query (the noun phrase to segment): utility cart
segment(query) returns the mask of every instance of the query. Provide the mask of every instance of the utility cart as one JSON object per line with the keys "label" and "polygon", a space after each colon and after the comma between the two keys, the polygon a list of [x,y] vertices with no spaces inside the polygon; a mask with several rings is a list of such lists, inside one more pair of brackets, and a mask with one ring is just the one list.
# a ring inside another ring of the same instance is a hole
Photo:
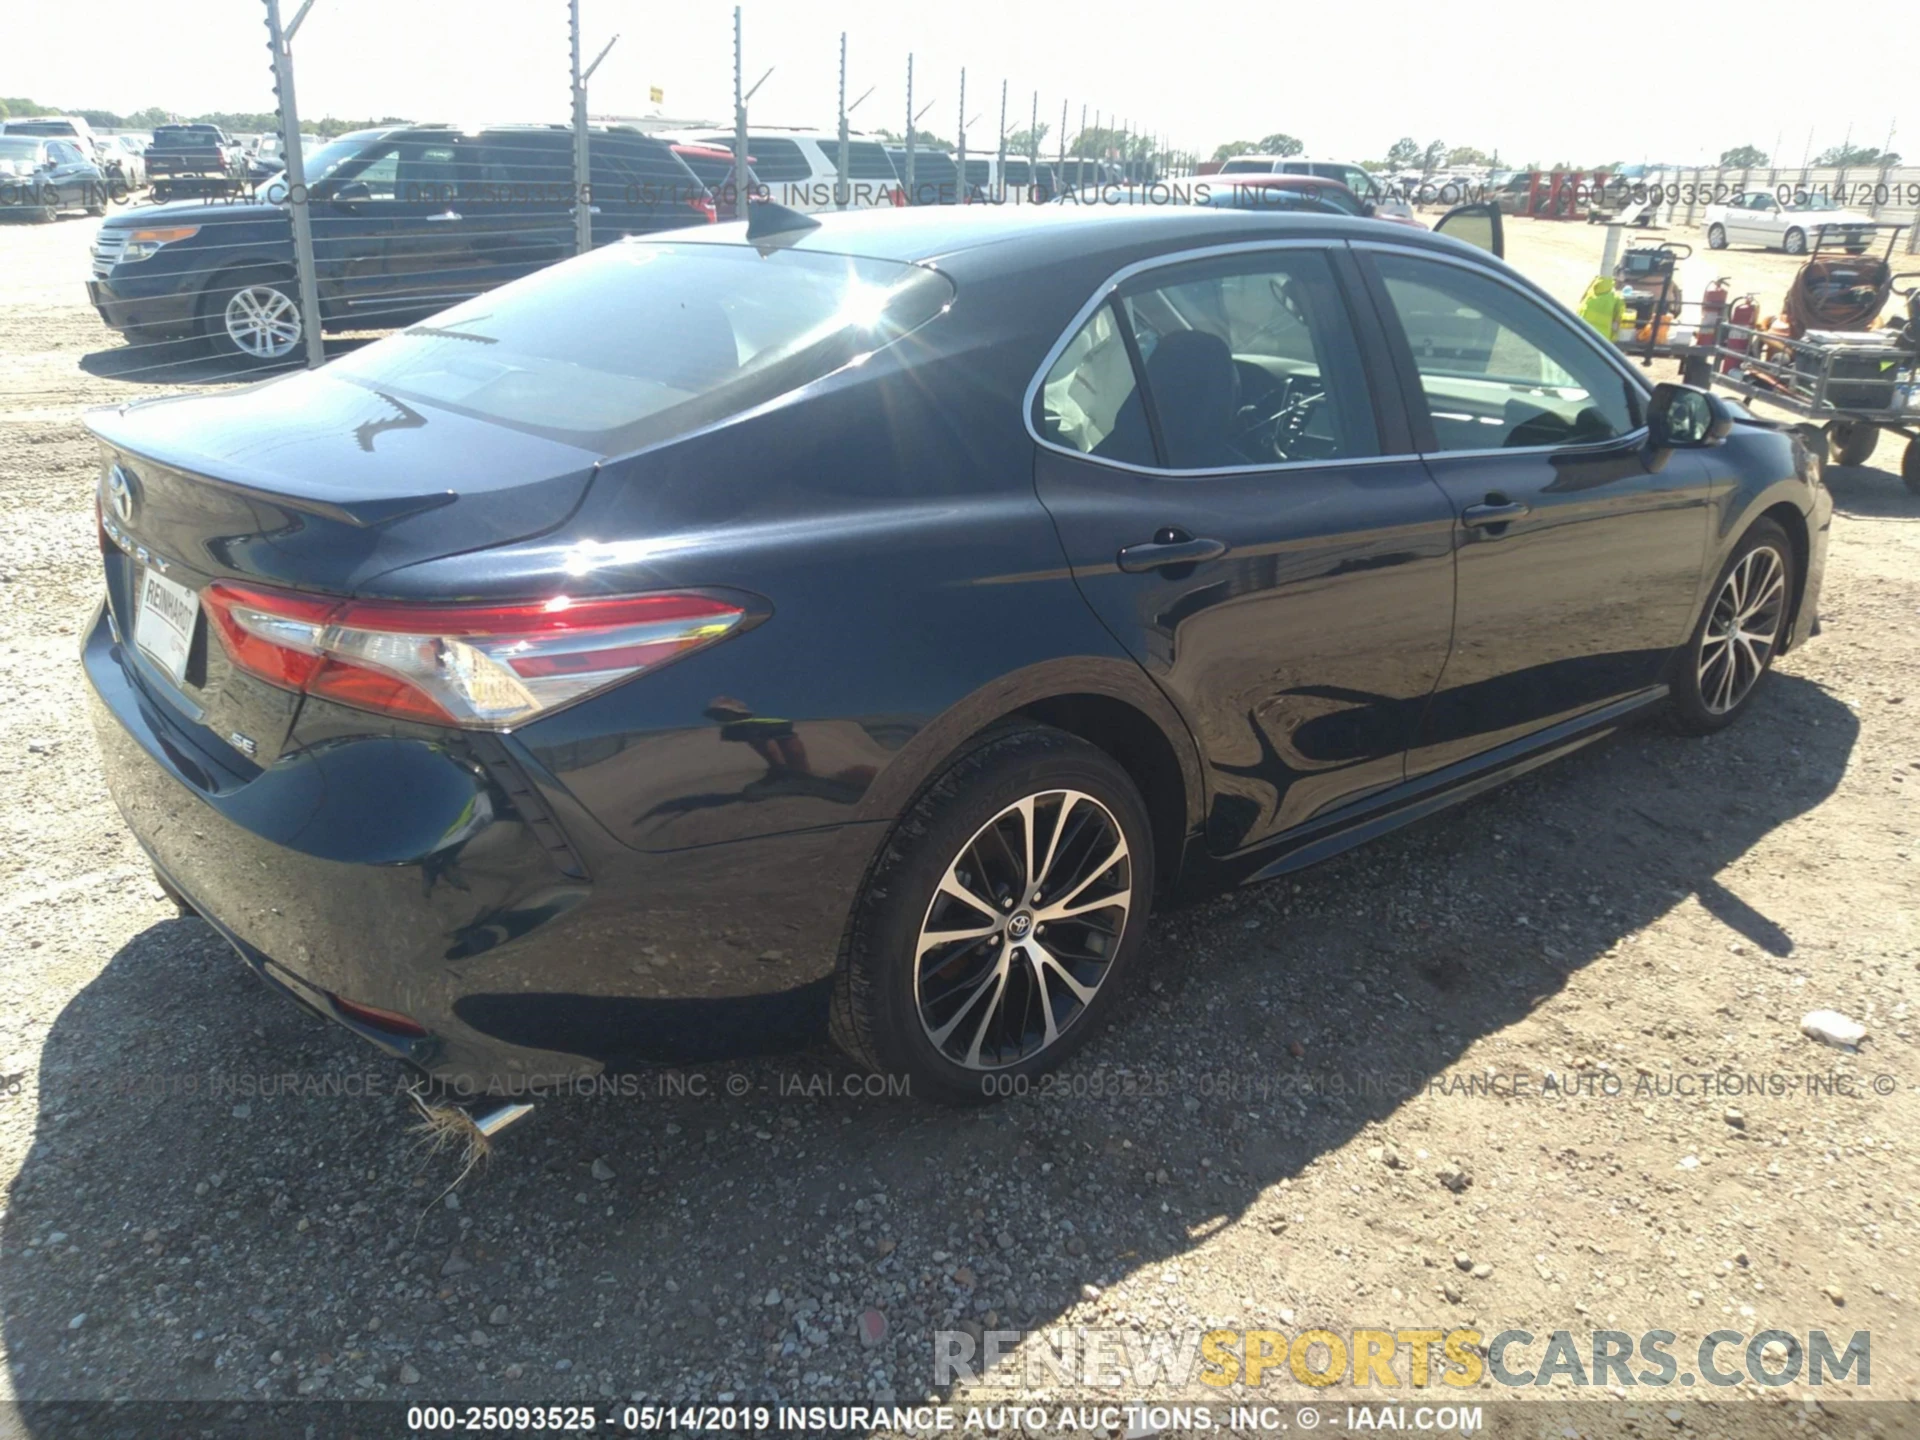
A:
{"label": "utility cart", "polygon": [[[1788,331],[1765,330],[1723,319],[1714,325],[1704,367],[1699,356],[1683,357],[1683,378],[1694,385],[1712,381],[1746,398],[1774,404],[1808,420],[1800,428],[1819,463],[1862,464],[1872,455],[1882,429],[1906,437],[1901,473],[1908,489],[1920,495],[1920,271],[1892,272],[1894,244],[1904,225],[1873,225],[1888,236],[1884,256],[1863,256],[1857,235],[1845,237],[1841,249],[1818,244],[1792,285],[1782,310]],[[1906,307],[1898,322],[1873,328],[1890,296],[1898,296]]]}
{"label": "utility cart", "polygon": [[1711,376],[1712,382],[1746,398],[1776,405],[1809,421],[1802,427],[1809,449],[1824,466],[1829,457],[1841,465],[1863,464],[1874,451],[1880,430],[1891,430],[1907,439],[1901,470],[1906,487],[1920,495],[1920,344],[1920,271],[1895,277],[1909,283],[1899,291],[1909,302],[1909,317],[1903,327],[1861,332],[1809,331],[1799,338],[1723,323],[1713,353],[1726,368]]}

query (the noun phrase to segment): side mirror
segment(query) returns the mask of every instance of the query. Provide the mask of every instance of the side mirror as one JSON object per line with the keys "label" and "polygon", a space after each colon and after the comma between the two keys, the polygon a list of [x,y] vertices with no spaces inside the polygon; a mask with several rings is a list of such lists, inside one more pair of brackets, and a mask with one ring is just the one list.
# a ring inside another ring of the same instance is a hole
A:
{"label": "side mirror", "polygon": [[1504,258],[1504,231],[1502,213],[1496,202],[1476,202],[1455,207],[1440,218],[1433,227],[1435,233],[1442,233],[1488,252],[1498,258]]}
{"label": "side mirror", "polygon": [[1672,450],[1680,448],[1702,448],[1722,440],[1731,432],[1734,422],[1733,414],[1726,403],[1703,389],[1674,382],[1662,382],[1655,389],[1648,411],[1648,467],[1658,470]]}
{"label": "side mirror", "polygon": [[349,181],[344,183],[335,190],[331,198],[337,203],[350,204],[372,200],[372,191],[366,183],[358,181]]}

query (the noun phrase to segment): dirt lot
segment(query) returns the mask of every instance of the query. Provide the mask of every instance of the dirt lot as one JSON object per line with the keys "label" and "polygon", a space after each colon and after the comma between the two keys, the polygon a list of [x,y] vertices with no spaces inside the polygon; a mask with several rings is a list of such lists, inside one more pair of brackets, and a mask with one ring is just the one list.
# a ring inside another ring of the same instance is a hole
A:
{"label": "dirt lot", "polygon": [[[1155,993],[1078,1057],[1060,1089],[968,1115],[835,1094],[849,1072],[825,1050],[714,1068],[683,1081],[708,1090],[547,1104],[451,1197],[452,1161],[421,1152],[388,1063],[264,990],[207,927],[164,902],[98,778],[74,648],[99,588],[83,408],[203,375],[192,367],[137,374],[83,302],[88,221],[0,228],[0,584],[0,755],[5,965],[0,966],[1,1399],[382,1398],[539,1402],[609,1397],[906,1403],[934,1391],[932,1331],[1084,1325],[1143,1332],[1196,1326],[1573,1330],[1672,1330],[1684,1371],[1706,1331],[1872,1332],[1872,1382],[1631,1392],[1697,1433],[1758,1434],[1752,1413],[1715,1421],[1698,1400],[1920,1397],[1916,967],[1920,952],[1920,501],[1902,489],[1890,440],[1872,467],[1828,472],[1837,507],[1821,638],[1786,660],[1746,724],[1704,743],[1638,728],[1443,816],[1296,878],[1157,920]],[[1598,256],[1598,229],[1514,223],[1511,258],[1571,300]],[[1790,262],[1738,250],[1688,268],[1778,297]],[[1869,1028],[1858,1055],[1803,1038],[1802,1014],[1838,1008]],[[1702,1072],[1755,1078],[1758,1093],[1717,1092]]]}

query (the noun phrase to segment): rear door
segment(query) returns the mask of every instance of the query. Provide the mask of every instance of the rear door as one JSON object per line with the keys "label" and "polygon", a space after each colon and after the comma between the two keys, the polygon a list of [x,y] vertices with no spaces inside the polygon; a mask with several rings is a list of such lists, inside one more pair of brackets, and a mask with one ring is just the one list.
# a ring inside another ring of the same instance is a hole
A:
{"label": "rear door", "polygon": [[479,264],[460,204],[472,182],[471,155],[456,132],[408,132],[377,141],[329,177],[323,196],[311,208],[317,267],[324,286],[344,310],[377,327],[404,325],[477,291]]}
{"label": "rear door", "polygon": [[1696,453],[1676,451],[1659,472],[1646,465],[1644,396],[1616,355],[1591,331],[1486,266],[1437,254],[1369,244],[1358,247],[1408,384],[1415,437],[1460,526],[1453,647],[1409,761],[1410,775],[1439,768],[1655,685],[1691,623],[1708,540],[1709,469]]}
{"label": "rear door", "polygon": [[485,289],[502,284],[569,257],[577,251],[572,213],[573,164],[571,135],[557,130],[514,129],[482,132],[477,138],[474,194],[460,209]]}
{"label": "rear door", "polygon": [[1444,662],[1453,620],[1453,510],[1411,449],[1381,363],[1372,316],[1350,305],[1354,275],[1344,250],[1312,241],[1210,250],[1134,272],[1086,313],[1031,394],[1039,495],[1055,519],[1080,588],[1103,622],[1184,712],[1211,777],[1206,841],[1217,854],[1241,850],[1341,803],[1399,782],[1419,714]]}

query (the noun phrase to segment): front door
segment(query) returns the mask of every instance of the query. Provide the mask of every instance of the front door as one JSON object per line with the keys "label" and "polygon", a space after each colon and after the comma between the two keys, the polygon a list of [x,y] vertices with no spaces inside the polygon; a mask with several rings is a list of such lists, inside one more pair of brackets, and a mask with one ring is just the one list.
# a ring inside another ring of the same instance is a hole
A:
{"label": "front door", "polygon": [[1453,648],[1408,763],[1410,775],[1435,769],[1660,683],[1669,655],[1689,633],[1708,542],[1709,471],[1697,455],[1679,451],[1657,472],[1646,465],[1644,393],[1600,341],[1516,284],[1471,263],[1383,248],[1363,251],[1409,383],[1418,437],[1430,471],[1451,502],[1459,526],[1458,579]]}
{"label": "front door", "polygon": [[1350,257],[1315,242],[1181,261],[1139,273],[1092,311],[1051,367],[1035,400],[1038,494],[1057,522],[1077,584],[1100,618],[1185,714],[1209,772],[1208,845],[1217,854],[1239,851],[1344,802],[1397,783],[1420,711],[1443,663],[1451,631],[1453,514],[1446,497],[1409,453],[1397,404],[1383,408],[1349,301]]}

